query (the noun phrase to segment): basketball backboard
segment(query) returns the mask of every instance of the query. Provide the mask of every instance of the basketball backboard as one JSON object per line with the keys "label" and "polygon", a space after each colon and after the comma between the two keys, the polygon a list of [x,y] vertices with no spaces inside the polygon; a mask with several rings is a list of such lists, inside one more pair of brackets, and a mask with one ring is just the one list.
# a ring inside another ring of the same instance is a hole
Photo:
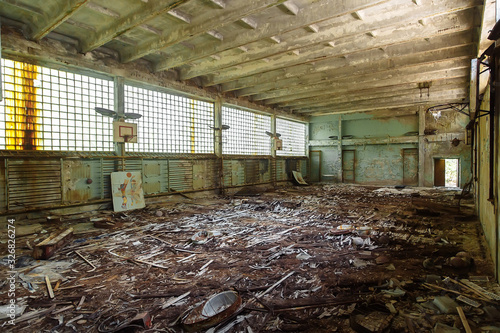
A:
{"label": "basketball backboard", "polygon": [[113,122],[113,142],[118,142],[137,143],[137,124],[117,121]]}

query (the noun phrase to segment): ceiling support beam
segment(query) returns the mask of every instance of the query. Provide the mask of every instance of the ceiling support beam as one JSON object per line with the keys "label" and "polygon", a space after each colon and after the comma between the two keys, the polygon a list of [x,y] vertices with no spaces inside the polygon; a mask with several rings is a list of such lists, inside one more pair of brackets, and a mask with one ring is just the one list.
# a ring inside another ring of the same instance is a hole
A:
{"label": "ceiling support beam", "polygon": [[463,89],[467,90],[467,79],[461,77],[449,79],[432,81],[432,87],[428,91],[420,91],[417,82],[406,83],[371,89],[356,89],[352,87],[347,90],[339,91],[324,90],[323,92],[309,96],[302,96],[293,100],[279,103],[265,103],[268,105],[274,105],[281,108],[292,108],[290,109],[303,108],[309,106],[320,106],[329,103],[341,103],[350,101],[353,102],[363,101],[372,98],[381,98],[405,95],[420,95],[424,98],[431,94],[452,89]]}
{"label": "ceiling support beam", "polygon": [[81,47],[81,51],[85,53],[103,45],[110,41],[114,38],[123,34],[132,29],[141,25],[147,21],[161,14],[165,13],[190,0],[161,0],[157,1],[151,1],[142,4],[142,9],[119,19],[112,24],[83,41]]}
{"label": "ceiling support beam", "polygon": [[[405,43],[388,46],[382,54],[380,50],[361,51],[351,55],[350,61],[338,58],[330,58],[316,62],[313,67],[309,64],[303,64],[283,69],[278,69],[247,78],[247,77],[226,83],[221,86],[223,92],[246,89],[249,96],[267,90],[275,90],[297,85],[304,81],[309,84],[332,77],[350,75],[354,72],[350,65],[356,65],[356,72],[362,72],[365,67],[369,71],[373,71],[372,65],[379,70],[388,69],[398,66],[402,66],[426,61],[427,54],[436,56],[436,60],[455,57],[457,53],[453,49],[472,44],[472,39],[469,32],[461,32],[456,34],[441,36],[433,38],[428,41],[424,40],[411,43]],[[386,57],[391,57],[392,61],[387,61]]]}
{"label": "ceiling support beam", "polygon": [[29,29],[28,38],[36,41],[41,39],[70,17],[80,8],[90,0],[67,0],[63,2],[63,6],[53,10],[49,8],[49,12],[45,14],[43,19],[39,22],[35,24],[30,25]]}
{"label": "ceiling support beam", "polygon": [[375,99],[358,103],[347,103],[335,105],[336,104],[327,105],[315,108],[305,109],[301,110],[301,113],[310,113],[314,115],[318,115],[329,110],[334,110],[340,112],[352,111],[353,112],[361,112],[391,108],[398,108],[406,106],[423,105],[434,105],[438,103],[454,103],[461,102],[467,98],[467,92],[461,92],[449,94],[445,92],[445,93],[432,96],[425,100],[418,97],[379,99]]}
{"label": "ceiling support beam", "polygon": [[[457,13],[453,13],[434,19],[434,25],[422,27],[416,22],[400,30],[392,31],[387,34],[374,38],[364,35],[354,38],[350,37],[337,45],[333,50],[324,48],[323,44],[309,45],[298,58],[284,54],[276,55],[276,51],[285,49],[290,52],[285,42],[269,50],[263,49],[252,50],[247,53],[234,56],[224,56],[220,62],[206,66],[202,64],[193,66],[185,70],[181,70],[180,76],[183,80],[216,72],[218,73],[203,81],[204,86],[209,86],[235,80],[241,77],[248,76],[281,68],[345,55],[367,49],[376,49],[390,45],[407,42],[413,40],[417,41],[449,33],[474,29],[474,23],[469,20],[472,10],[466,10]],[[270,61],[267,66],[256,66],[253,62],[266,57],[269,52],[273,52],[274,56],[270,57]],[[233,66],[243,64],[242,70],[235,70]],[[311,39],[321,36],[322,32],[310,36]]]}
{"label": "ceiling support beam", "polygon": [[393,85],[409,83],[417,83],[422,81],[422,74],[425,73],[426,80],[431,81],[437,79],[464,77],[468,77],[469,60],[465,58],[460,62],[456,60],[448,61],[443,61],[427,66],[417,66],[401,69],[396,69],[389,71],[378,72],[352,77],[341,78],[337,80],[333,79],[324,81],[321,83],[289,88],[273,91],[269,91],[252,97],[253,101],[264,100],[297,94],[313,93],[330,89],[330,91],[346,91],[348,86],[357,86],[358,89],[364,89],[379,88],[388,85]]}
{"label": "ceiling support beam", "polygon": [[306,28],[310,25],[347,14],[353,11],[366,8],[387,2],[387,0],[367,0],[345,1],[334,7],[334,10],[328,8],[333,4],[333,0],[321,0],[307,10],[301,11],[291,20],[289,16],[284,15],[275,17],[271,22],[261,23],[258,30],[245,32],[238,35],[237,38],[232,38],[222,43],[216,44],[212,43],[205,45],[196,53],[189,52],[174,55],[155,64],[155,70],[158,71],[180,66],[202,58],[234,48],[240,47],[253,42],[274,36],[278,33],[285,33],[297,29]]}
{"label": "ceiling support beam", "polygon": [[[218,63],[202,62],[185,70],[181,70],[181,79],[185,80],[198,76],[206,76],[216,71],[217,75],[204,80],[204,85],[209,86],[231,81],[241,77],[252,75],[271,70],[334,57],[342,56],[363,50],[383,47],[389,45],[438,36],[455,32],[473,29],[475,25],[469,19],[473,9],[469,9],[435,18],[432,25],[423,27],[416,22],[407,25],[404,29],[394,30],[394,27],[388,28],[384,34],[375,38],[368,36],[362,31],[358,31],[356,37],[352,35],[337,39],[338,43],[333,50],[324,48],[324,42],[331,39],[332,31],[327,30],[311,35],[304,39],[304,43],[312,43],[304,46],[304,50],[300,57],[290,57],[285,54],[296,48],[290,48],[290,43],[285,41],[278,45],[268,49],[254,49],[245,54],[228,55],[223,57]],[[257,68],[253,62],[266,57],[271,59],[268,66]],[[243,70],[235,71],[233,66],[243,64]],[[296,46],[298,39],[290,42]]]}
{"label": "ceiling support beam", "polygon": [[283,0],[256,0],[245,2],[232,1],[227,3],[225,8],[218,17],[212,17],[213,13],[208,11],[202,15],[192,18],[190,25],[176,27],[175,29],[165,31],[161,37],[154,40],[143,43],[139,47],[126,49],[121,55],[122,62],[128,62],[133,61],[146,55],[160,50],[163,48],[170,46],[215,29],[226,24],[233,23],[252,14],[260,11],[270,6],[276,6],[283,2]]}

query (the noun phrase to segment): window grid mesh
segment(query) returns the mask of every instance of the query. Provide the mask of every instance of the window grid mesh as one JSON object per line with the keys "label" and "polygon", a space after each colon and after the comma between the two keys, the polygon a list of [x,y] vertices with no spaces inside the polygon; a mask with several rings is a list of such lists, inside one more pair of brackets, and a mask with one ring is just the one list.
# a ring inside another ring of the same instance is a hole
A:
{"label": "window grid mesh", "polygon": [[2,58],[2,77],[4,98],[0,103],[0,149],[15,150],[79,151],[113,151],[112,132],[112,119],[97,114],[94,110],[96,106],[113,109],[114,95],[113,81],[73,73],[10,60]]}
{"label": "window grid mesh", "polygon": [[207,102],[129,85],[125,85],[125,112],[141,113],[142,117],[138,119],[128,121],[137,123],[137,143],[126,143],[126,150],[133,152],[158,153],[177,153],[210,154],[214,152],[213,120],[214,114],[214,103]]}
{"label": "window grid mesh", "polygon": [[277,155],[282,156],[306,156],[306,151],[305,147],[306,143],[306,125],[302,123],[291,121],[279,118],[276,118],[276,132],[282,135],[279,137],[282,141],[282,150],[276,150]]}
{"label": "window grid mesh", "polygon": [[222,109],[222,124],[231,126],[228,130],[223,130],[222,134],[223,136],[223,154],[256,155],[271,155],[271,138],[264,132],[271,131],[271,118],[270,116],[223,106]]}

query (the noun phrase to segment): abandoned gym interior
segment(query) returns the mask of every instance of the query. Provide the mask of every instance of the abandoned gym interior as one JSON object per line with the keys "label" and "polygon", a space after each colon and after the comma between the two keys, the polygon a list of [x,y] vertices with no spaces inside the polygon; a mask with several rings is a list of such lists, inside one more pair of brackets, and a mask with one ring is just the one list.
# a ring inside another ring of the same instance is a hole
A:
{"label": "abandoned gym interior", "polygon": [[0,0],[1,44],[0,161],[0,332],[209,332],[214,333],[321,332],[500,332],[500,130],[498,116],[500,109],[500,3],[491,0],[57,0]]}

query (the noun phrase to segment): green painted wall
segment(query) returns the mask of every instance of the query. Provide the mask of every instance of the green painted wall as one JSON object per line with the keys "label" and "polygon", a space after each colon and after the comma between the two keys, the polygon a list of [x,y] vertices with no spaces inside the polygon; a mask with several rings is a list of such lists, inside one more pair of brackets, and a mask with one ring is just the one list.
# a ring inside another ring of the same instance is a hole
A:
{"label": "green painted wall", "polygon": [[[496,197],[494,201],[489,200],[490,176],[489,177],[490,163],[490,141],[489,128],[490,116],[480,117],[477,123],[476,141],[477,157],[477,170],[475,186],[476,209],[482,225],[484,233],[495,267],[497,267],[496,272],[497,280],[500,275],[500,268],[498,264],[498,255],[500,251],[499,241],[500,237],[499,232],[500,217],[495,206],[500,204],[500,200],[498,197],[499,177],[498,176],[499,170],[498,166],[500,161],[497,150],[495,171],[497,174],[497,178],[493,180]],[[490,94],[489,87],[484,95],[484,99],[481,105],[482,110],[490,110]],[[500,144],[500,140],[497,139],[496,144]],[[496,130],[500,129],[497,125]]]}
{"label": "green painted wall", "polygon": [[[311,150],[318,150],[322,152],[322,181],[342,182],[341,164],[341,153],[338,141],[329,139],[330,136],[342,137],[342,150],[355,150],[356,161],[355,170],[355,182],[359,184],[388,185],[394,185],[403,184],[403,149],[415,148],[420,150],[420,167],[424,170],[421,182],[423,186],[434,186],[434,159],[439,158],[456,158],[460,160],[460,186],[462,187],[470,180],[471,161],[470,146],[465,145],[465,127],[469,121],[469,117],[453,110],[444,111],[438,116],[422,110],[424,125],[419,127],[419,115],[414,113],[398,115],[386,112],[379,117],[367,113],[359,114],[342,114],[341,119],[341,125],[339,130],[339,115],[312,117],[310,121],[310,130]],[[451,143],[454,138],[460,141],[456,146]],[[419,129],[423,131],[420,137],[424,139],[419,142]],[[316,168],[311,168],[311,172],[317,172]]]}
{"label": "green painted wall", "polygon": [[[339,131],[339,115],[334,115],[315,117],[310,118],[310,140],[331,140],[330,146],[327,141],[321,145],[311,146],[310,150],[320,150],[322,154],[322,181],[341,182],[341,154],[336,141],[329,139],[329,136],[344,136],[342,150],[355,150],[356,163],[355,168],[355,182],[361,184],[394,185],[403,184],[403,159],[402,148],[417,148],[416,139],[414,144],[410,143],[398,144],[387,144],[380,141],[405,136],[406,133],[418,131],[418,115],[412,114],[396,117],[386,116],[377,118],[372,115],[364,113],[365,114],[342,114],[341,135]],[[311,172],[317,172],[314,168]]]}

